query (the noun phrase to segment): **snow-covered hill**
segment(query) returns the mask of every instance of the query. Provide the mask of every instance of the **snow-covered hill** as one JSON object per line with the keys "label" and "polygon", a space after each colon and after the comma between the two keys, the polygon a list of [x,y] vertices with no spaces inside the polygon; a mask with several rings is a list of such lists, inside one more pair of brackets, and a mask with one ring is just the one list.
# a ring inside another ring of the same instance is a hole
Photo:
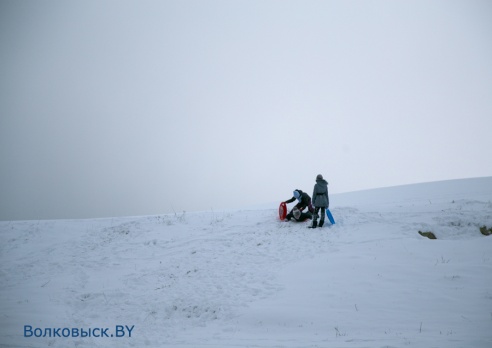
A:
{"label": "snow-covered hill", "polygon": [[[492,237],[480,234],[480,226],[492,227],[492,177],[396,187],[331,196],[331,210],[338,223],[318,229],[307,229],[307,223],[278,221],[276,205],[269,209],[219,212],[214,211],[113,219],[0,222],[0,347],[432,347],[492,347]],[[437,241],[422,237],[418,231],[435,233]]]}

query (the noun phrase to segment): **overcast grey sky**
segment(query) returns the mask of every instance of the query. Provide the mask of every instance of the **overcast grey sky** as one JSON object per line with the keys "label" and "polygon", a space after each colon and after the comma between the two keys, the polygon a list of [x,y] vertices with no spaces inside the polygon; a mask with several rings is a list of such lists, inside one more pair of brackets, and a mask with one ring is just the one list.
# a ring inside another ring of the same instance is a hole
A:
{"label": "overcast grey sky", "polygon": [[104,217],[232,208],[286,200],[297,187],[311,194],[317,173],[329,180],[331,193],[420,182],[492,175],[492,1],[88,1],[0,1],[0,220]]}

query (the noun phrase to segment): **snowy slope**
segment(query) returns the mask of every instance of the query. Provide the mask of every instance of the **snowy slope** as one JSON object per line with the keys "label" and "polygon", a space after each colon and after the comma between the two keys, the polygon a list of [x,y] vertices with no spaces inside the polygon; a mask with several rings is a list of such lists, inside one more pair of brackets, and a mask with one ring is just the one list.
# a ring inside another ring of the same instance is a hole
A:
{"label": "snowy slope", "polygon": [[[214,211],[116,219],[0,222],[0,347],[409,347],[492,347],[492,236],[482,236],[479,226],[492,227],[492,177],[396,187],[331,196],[331,209],[338,224],[320,229],[306,229],[307,223],[283,222],[277,219],[277,208],[223,212]],[[107,337],[24,337],[25,324],[35,328],[74,328],[88,330],[107,328]],[[117,325],[133,327],[131,336],[116,337]],[[432,231],[439,239],[431,240],[419,235],[417,231]]]}

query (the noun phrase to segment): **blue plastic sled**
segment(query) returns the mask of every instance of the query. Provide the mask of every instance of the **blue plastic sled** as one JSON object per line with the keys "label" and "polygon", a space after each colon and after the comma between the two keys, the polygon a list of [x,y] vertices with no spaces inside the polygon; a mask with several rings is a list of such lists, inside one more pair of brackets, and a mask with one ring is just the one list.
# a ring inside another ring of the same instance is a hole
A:
{"label": "blue plastic sled", "polygon": [[335,220],[334,220],[333,216],[328,208],[326,210],[326,214],[331,224],[335,224]]}

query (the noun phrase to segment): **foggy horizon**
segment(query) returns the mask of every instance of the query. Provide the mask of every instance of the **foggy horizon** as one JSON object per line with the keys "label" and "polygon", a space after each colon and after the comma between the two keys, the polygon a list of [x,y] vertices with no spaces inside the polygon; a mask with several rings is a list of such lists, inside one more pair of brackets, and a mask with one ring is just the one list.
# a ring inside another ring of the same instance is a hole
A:
{"label": "foggy horizon", "polygon": [[0,220],[75,219],[164,214],[184,211],[233,209],[286,200],[297,187],[311,195],[317,173],[323,175],[329,183],[330,194],[417,183],[492,176],[492,147],[489,142],[492,119],[492,6],[489,1],[431,1],[394,2],[384,1],[185,1],[77,1],[20,2],[7,0],[0,3]]}

